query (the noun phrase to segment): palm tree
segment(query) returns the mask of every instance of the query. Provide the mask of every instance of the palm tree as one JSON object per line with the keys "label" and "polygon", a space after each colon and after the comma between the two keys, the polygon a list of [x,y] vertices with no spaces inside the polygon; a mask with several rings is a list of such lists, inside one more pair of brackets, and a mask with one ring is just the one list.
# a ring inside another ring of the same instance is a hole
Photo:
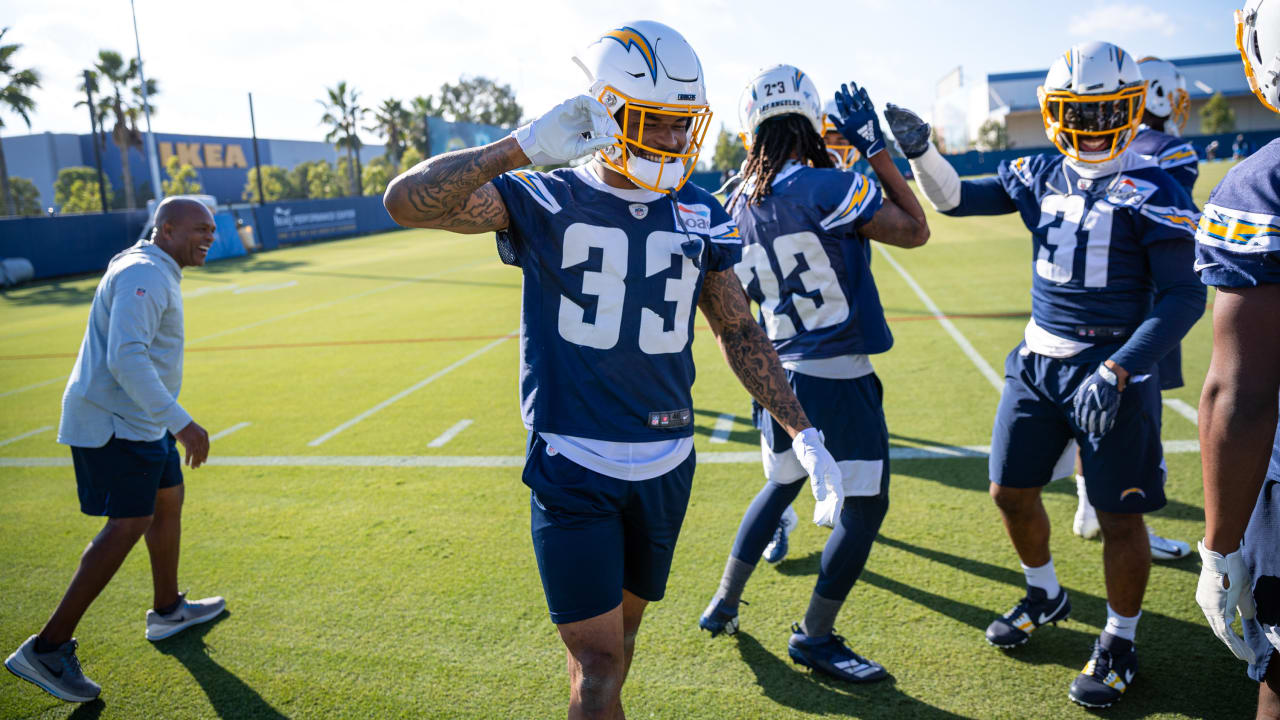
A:
{"label": "palm tree", "polygon": [[339,152],[346,150],[348,161],[350,195],[361,195],[360,180],[361,167],[358,154],[362,144],[357,134],[360,120],[369,112],[367,108],[361,108],[358,103],[359,92],[352,88],[348,88],[345,81],[341,81],[333,88],[326,88],[327,100],[317,100],[325,110],[320,123],[331,127],[324,140],[333,144]]}
{"label": "palm tree", "polygon": [[[137,60],[132,58],[126,66],[120,53],[109,50],[100,50],[99,59],[94,68],[98,77],[105,80],[111,87],[111,93],[102,100],[105,113],[114,117],[115,124],[111,132],[111,138],[120,150],[126,208],[133,209],[136,205],[135,192],[129,159],[129,148],[143,149],[142,135],[137,125],[138,118],[142,111],[142,91]],[[148,79],[147,84],[148,97],[153,97],[159,91],[155,79]],[[153,114],[156,110],[153,103],[150,108]],[[160,188],[152,188],[153,193],[158,193]]]}
{"label": "palm tree", "polygon": [[[0,111],[8,110],[21,117],[30,130],[30,114],[35,108],[35,103],[28,94],[31,90],[40,87],[40,77],[35,69],[16,70],[11,57],[23,46],[19,44],[2,45],[3,35],[8,31],[7,27],[0,30],[0,107]],[[0,145],[0,201],[6,215],[16,215],[16,208],[10,190],[6,164],[2,145]],[[4,128],[3,116],[0,114],[0,129]]]}
{"label": "palm tree", "polygon": [[434,98],[430,96],[417,96],[411,102],[410,121],[408,137],[409,144],[413,146],[423,158],[431,157],[429,118],[441,114]]}
{"label": "palm tree", "polygon": [[392,167],[393,174],[398,173],[401,159],[406,149],[406,132],[411,121],[411,115],[403,106],[402,101],[390,98],[383,101],[380,107],[374,111],[374,124],[364,129],[386,139],[386,155]]}

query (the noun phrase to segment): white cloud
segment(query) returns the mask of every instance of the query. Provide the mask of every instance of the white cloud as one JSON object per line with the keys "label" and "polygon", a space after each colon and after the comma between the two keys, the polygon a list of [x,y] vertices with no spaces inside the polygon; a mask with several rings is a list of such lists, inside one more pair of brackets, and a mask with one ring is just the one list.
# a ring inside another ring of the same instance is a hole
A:
{"label": "white cloud", "polygon": [[1096,7],[1082,15],[1071,19],[1068,29],[1071,34],[1096,39],[1104,39],[1121,35],[1138,34],[1147,35],[1155,33],[1168,37],[1173,36],[1178,30],[1177,26],[1170,16],[1143,5],[1105,5]]}

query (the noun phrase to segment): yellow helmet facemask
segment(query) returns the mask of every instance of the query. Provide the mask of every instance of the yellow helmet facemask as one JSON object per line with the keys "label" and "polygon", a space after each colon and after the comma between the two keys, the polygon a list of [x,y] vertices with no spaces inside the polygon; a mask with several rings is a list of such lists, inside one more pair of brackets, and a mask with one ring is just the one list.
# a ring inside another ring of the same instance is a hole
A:
{"label": "yellow helmet facemask", "polygon": [[[1037,89],[1046,134],[1063,155],[1081,162],[1098,163],[1109,161],[1119,156],[1133,138],[1141,121],[1145,101],[1146,83],[1142,82],[1121,89],[1112,93],[1083,95],[1064,90],[1048,91],[1042,86]],[[1083,150],[1080,141],[1102,138],[1110,141],[1099,150]]]}
{"label": "yellow helmet facemask", "polygon": [[[861,157],[860,151],[847,141],[830,120],[828,116],[823,116],[823,140],[837,168],[844,170],[851,168]],[[840,137],[841,142],[832,142],[828,140],[828,136],[833,133]]]}
{"label": "yellow helmet facemask", "polygon": [[1178,129],[1180,133],[1184,131],[1188,122],[1190,113],[1190,99],[1189,94],[1185,89],[1178,88],[1173,92],[1171,97],[1172,109],[1170,120]]}
{"label": "yellow helmet facemask", "polygon": [[[626,177],[639,187],[662,193],[675,192],[686,182],[695,168],[712,115],[708,105],[660,104],[639,101],[620,92],[612,86],[605,85],[598,98],[607,107],[615,107],[620,100],[622,106],[616,115],[622,134],[616,143],[599,151],[599,157],[607,166]],[[646,122],[650,115],[688,119],[685,147],[679,151],[664,150],[645,143],[644,135]],[[634,138],[626,134],[633,121],[638,129]],[[679,173],[679,178],[673,182],[670,173]]]}

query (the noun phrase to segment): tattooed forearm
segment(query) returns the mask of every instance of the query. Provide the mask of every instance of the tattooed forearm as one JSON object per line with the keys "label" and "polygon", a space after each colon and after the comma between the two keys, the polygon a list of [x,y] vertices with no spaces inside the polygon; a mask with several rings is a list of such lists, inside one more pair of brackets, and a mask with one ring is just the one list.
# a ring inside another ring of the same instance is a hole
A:
{"label": "tattooed forearm", "polygon": [[501,173],[527,164],[527,158],[512,137],[489,145],[457,151],[431,158],[406,171],[392,181],[384,196],[384,204],[392,218],[401,225],[447,229],[457,232],[474,233],[504,229],[508,223],[507,211],[498,191],[488,182]]}
{"label": "tattooed forearm", "polygon": [[732,270],[707,273],[699,304],[715,335],[727,362],[746,390],[793,436],[811,425],[787,380],[775,350],[762,329],[751,316],[747,300]]}

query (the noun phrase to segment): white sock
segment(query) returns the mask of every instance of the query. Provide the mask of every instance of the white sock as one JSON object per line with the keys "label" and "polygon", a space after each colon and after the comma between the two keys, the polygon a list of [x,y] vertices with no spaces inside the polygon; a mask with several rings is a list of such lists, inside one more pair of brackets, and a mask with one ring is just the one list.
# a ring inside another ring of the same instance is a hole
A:
{"label": "white sock", "polygon": [[1107,603],[1107,621],[1103,631],[1131,642],[1135,640],[1137,624],[1141,615],[1141,610],[1137,615],[1130,617],[1120,615]]}
{"label": "white sock", "polygon": [[1086,481],[1084,475],[1077,474],[1075,477],[1076,480],[1077,492],[1078,497],[1088,502],[1088,498],[1086,486]]}
{"label": "white sock", "polygon": [[1060,592],[1060,587],[1052,559],[1044,565],[1039,567],[1029,567],[1024,564],[1021,565],[1027,584],[1032,587],[1036,587],[1045,591],[1048,598],[1056,598]]}

